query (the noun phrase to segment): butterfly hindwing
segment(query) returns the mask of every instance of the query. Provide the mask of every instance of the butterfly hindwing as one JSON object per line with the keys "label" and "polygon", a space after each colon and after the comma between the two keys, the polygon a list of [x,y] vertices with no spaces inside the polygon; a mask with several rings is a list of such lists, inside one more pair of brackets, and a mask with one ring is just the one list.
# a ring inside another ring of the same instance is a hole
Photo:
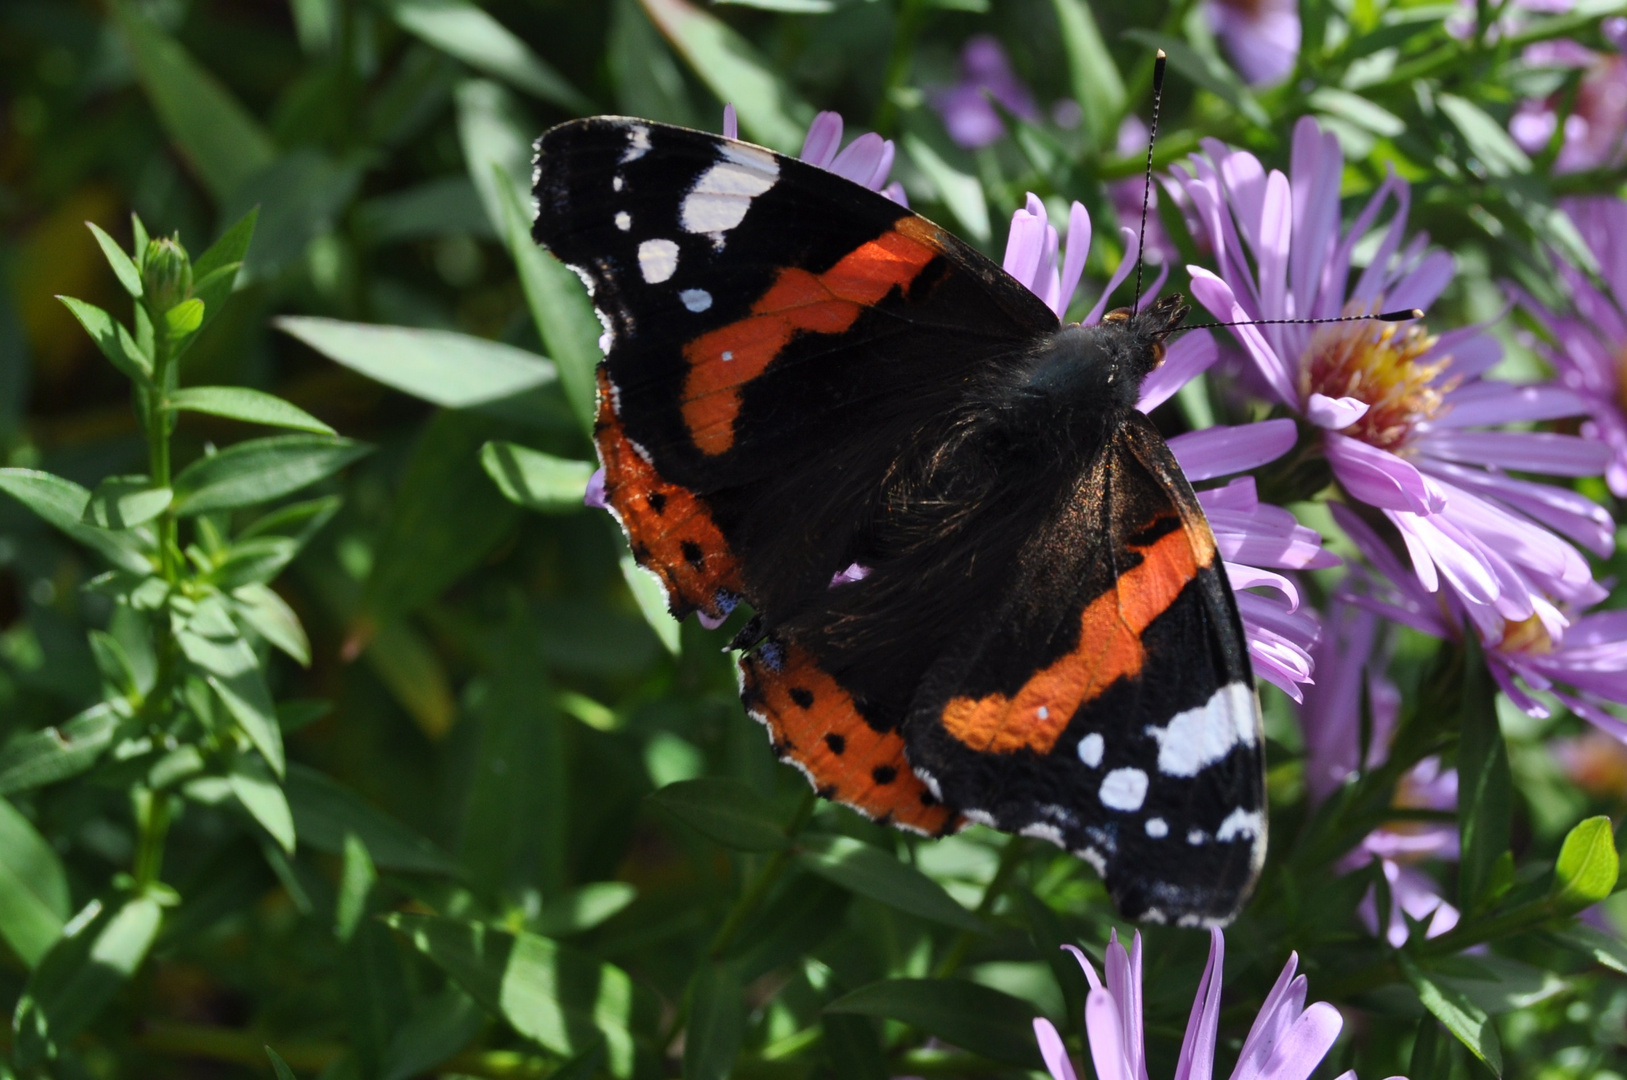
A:
{"label": "butterfly hindwing", "polygon": [[1058,515],[1035,530],[1004,603],[950,646],[925,678],[904,727],[910,761],[932,788],[972,820],[1051,840],[1097,865],[1122,913],[1133,917],[1203,923],[1228,921],[1251,891],[1264,851],[1263,737],[1241,625],[1207,521],[1167,447],[1145,418],[1133,413],[1088,467]]}

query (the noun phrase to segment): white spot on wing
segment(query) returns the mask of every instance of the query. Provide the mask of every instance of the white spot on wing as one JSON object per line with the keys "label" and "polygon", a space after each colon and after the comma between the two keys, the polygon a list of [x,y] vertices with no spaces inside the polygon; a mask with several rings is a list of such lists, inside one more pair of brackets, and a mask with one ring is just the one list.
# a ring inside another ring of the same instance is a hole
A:
{"label": "white spot on wing", "polygon": [[735,144],[721,146],[721,160],[706,170],[685,197],[680,210],[680,223],[688,233],[710,235],[720,246],[726,233],[743,220],[753,200],[773,187],[778,177],[778,166],[772,155],[754,147]]}
{"label": "white spot on wing", "polygon": [[970,822],[996,828],[994,816],[986,811],[975,809],[964,809],[961,814]]}
{"label": "white spot on wing", "polygon": [[1145,832],[1150,838],[1160,839],[1168,835],[1169,830],[1168,825],[1162,818],[1155,817],[1148,819],[1145,823]]}
{"label": "white spot on wing", "polygon": [[631,222],[630,214],[626,211],[618,211],[614,218],[614,223],[619,230],[624,232],[630,230]]}
{"label": "white spot on wing", "polygon": [[1226,817],[1216,831],[1216,839],[1221,842],[1228,842],[1243,836],[1254,838],[1263,835],[1263,820],[1259,811],[1247,811],[1241,808],[1236,808]]}
{"label": "white spot on wing", "polygon": [[624,184],[624,179],[619,174],[613,177],[612,185],[614,191],[619,192],[623,190]]}
{"label": "white spot on wing", "polygon": [[1086,848],[1074,849],[1072,853],[1092,866],[1100,877],[1106,875],[1106,860],[1096,849],[1087,847]]}
{"label": "white spot on wing", "polygon": [[712,304],[712,295],[704,289],[689,289],[680,291],[679,298],[689,311],[697,313],[706,311]]}
{"label": "white spot on wing", "polygon": [[620,158],[620,162],[624,164],[637,160],[650,150],[649,128],[639,125],[633,125],[628,129],[629,135],[629,145]]}
{"label": "white spot on wing", "polygon": [[1020,835],[1039,838],[1063,847],[1063,837],[1060,829],[1048,823],[1036,822],[1025,826],[1020,831]]}
{"label": "white spot on wing", "polygon": [[679,249],[675,242],[665,239],[644,240],[638,247],[638,259],[642,276],[647,283],[656,284],[669,280],[676,271]]}
{"label": "white spot on wing", "polygon": [[1187,835],[1187,841],[1189,845],[1196,846],[1200,846],[1207,842],[1207,834],[1198,829],[1191,829]]}
{"label": "white spot on wing", "polygon": [[1099,792],[1099,798],[1102,804],[1111,809],[1126,811],[1136,811],[1143,805],[1149,782],[1147,774],[1141,770],[1133,768],[1120,768],[1110,771],[1102,782]]}
{"label": "white spot on wing", "polygon": [[1159,742],[1158,768],[1161,774],[1178,777],[1193,777],[1202,769],[1225,758],[1238,743],[1253,746],[1255,740],[1256,700],[1252,690],[1242,683],[1231,683],[1217,690],[1203,706],[1181,712],[1172,718],[1167,727],[1148,726],[1145,730]]}
{"label": "white spot on wing", "polygon": [[1105,742],[1103,736],[1098,733],[1090,733],[1083,737],[1078,744],[1078,755],[1082,763],[1091,768],[1095,768],[1100,765],[1105,749]]}
{"label": "white spot on wing", "polygon": [[730,350],[724,350],[721,355],[721,360],[726,362],[733,360],[734,356],[733,352]]}

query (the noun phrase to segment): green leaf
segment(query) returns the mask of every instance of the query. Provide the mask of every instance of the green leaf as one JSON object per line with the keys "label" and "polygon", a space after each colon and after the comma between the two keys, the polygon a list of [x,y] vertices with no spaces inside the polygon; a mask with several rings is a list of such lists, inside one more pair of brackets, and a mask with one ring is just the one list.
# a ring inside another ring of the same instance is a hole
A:
{"label": "green leaf", "polygon": [[891,1070],[874,1021],[861,1015],[827,1012],[821,1018],[824,1052],[836,1076],[848,1080],[888,1080]]}
{"label": "green leaf", "polygon": [[203,300],[193,297],[177,304],[165,312],[164,319],[169,337],[175,340],[187,337],[197,331],[203,323],[205,309]]}
{"label": "green leaf", "polygon": [[[365,161],[356,153],[338,159],[317,146],[305,145],[291,150],[246,178],[220,210],[228,218],[245,214],[259,207],[255,244],[242,258],[243,276],[251,280],[268,280],[288,270],[304,275],[313,243],[342,229],[343,218],[361,184]],[[222,276],[207,279],[212,289],[229,291],[238,274],[234,271],[213,271]],[[195,284],[195,295],[204,298]]]}
{"label": "green leaf", "polygon": [[275,325],[341,365],[402,392],[448,408],[466,408],[507,398],[552,383],[557,378],[554,366],[549,360],[515,347],[454,332],[352,323],[317,317],[284,317],[274,320]]}
{"label": "green leaf", "polygon": [[557,366],[561,387],[583,432],[592,435],[596,411],[596,368],[602,357],[599,342],[602,329],[581,279],[531,239],[531,215],[521,190],[512,183],[500,183],[495,186],[501,204],[504,233],[531,315],[545,347]]}
{"label": "green leaf", "polygon": [[1566,914],[1577,912],[1608,897],[1615,889],[1620,869],[1609,817],[1595,816],[1578,823],[1566,836],[1555,866],[1552,900]]}
{"label": "green leaf", "polygon": [[602,1039],[607,1047],[609,1072],[618,1077],[630,1077],[634,1062],[633,1030],[638,1014],[645,1009],[630,978],[620,968],[599,962],[548,939],[525,933],[511,934],[487,926],[438,917],[393,913],[384,920],[486,1007],[502,1016],[516,1031],[558,1054],[576,1054]]}
{"label": "green leaf", "polygon": [[606,64],[615,93],[618,110],[623,114],[689,127],[699,127],[698,114],[679,64],[637,0],[615,0],[611,13],[606,52]]}
{"label": "green leaf", "polygon": [[1000,991],[958,979],[888,979],[862,987],[825,1006],[825,1011],[900,1020],[973,1053],[1032,1069],[1043,1068],[1033,1035],[1034,1006]]}
{"label": "green leaf", "polygon": [[232,589],[233,609],[239,618],[269,643],[305,667],[310,667],[311,651],[309,640],[295,612],[276,592],[264,584],[246,584]]}
{"label": "green leaf", "polygon": [[0,796],[7,796],[53,784],[80,774],[91,768],[112,743],[121,721],[111,704],[104,702],[85,710],[63,724],[12,738],[0,749]]}
{"label": "green leaf", "polygon": [[207,575],[208,580],[222,590],[230,591],[250,584],[264,584],[274,579],[298,553],[300,545],[295,540],[285,537],[258,537],[236,542],[229,548],[224,557]]}
{"label": "green leaf", "polygon": [[620,566],[624,578],[640,611],[661,642],[673,656],[681,653],[681,626],[668,610],[666,596],[660,583],[653,573],[644,571],[630,554],[621,557]]}
{"label": "green leaf", "polygon": [[296,1080],[296,1076],[286,1062],[267,1044],[264,1049],[270,1060],[277,1080]]}
{"label": "green leaf", "polygon": [[1620,974],[1627,974],[1627,941],[1579,921],[1553,935],[1563,947],[1575,951]]}
{"label": "green leaf", "polygon": [[65,933],[41,959],[28,980],[13,1017],[15,1063],[26,1070],[35,1066],[91,1023],[141,963],[155,939],[161,920],[161,907],[153,897],[142,895],[130,899],[115,910],[95,900],[72,920]]}
{"label": "green leaf", "polygon": [[1460,713],[1459,776],[1459,818],[1462,843],[1459,876],[1459,908],[1468,913],[1479,911],[1491,898],[1488,893],[1497,859],[1510,848],[1511,782],[1506,747],[1496,714],[1495,689],[1476,635],[1469,632],[1464,650]]}
{"label": "green leaf", "polygon": [[193,515],[271,502],[330,476],[371,451],[372,447],[346,439],[303,434],[271,437],[237,443],[213,455],[194,461],[177,475],[172,483],[176,495],[175,512],[181,515]]}
{"label": "green leaf", "polygon": [[21,960],[32,969],[59,939],[70,914],[68,887],[64,869],[55,851],[27,819],[8,802],[0,798],[0,935]]}
{"label": "green leaf", "polygon": [[248,178],[271,163],[277,153],[273,139],[251,112],[219,81],[156,24],[125,0],[116,0],[109,6],[130,54],[138,78],[164,128],[217,201],[228,196]]}
{"label": "green leaf", "polygon": [[1500,1042],[1494,1024],[1484,1011],[1459,991],[1434,982],[1404,953],[1398,953],[1397,958],[1406,977],[1418,995],[1421,1004],[1497,1076],[1502,1076],[1502,1062]]}
{"label": "green leaf", "polygon": [[139,385],[145,387],[151,387],[152,362],[125,328],[106,311],[72,297],[58,296],[59,300],[66,306],[96,343],[103,354],[116,369]]}
{"label": "green leaf", "polygon": [[116,694],[131,700],[139,699],[141,692],[133,665],[125,650],[115,637],[103,631],[92,629],[88,633],[90,648],[98,670],[108,686],[112,687]]}
{"label": "green leaf", "polygon": [[[256,227],[259,211],[255,206],[239,218],[193,263],[194,293],[203,299],[211,312],[220,306],[213,297],[204,294],[201,283],[222,271],[241,265],[249,249]],[[228,282],[221,299],[232,290]]]}
{"label": "green leaf", "polygon": [[202,413],[249,422],[327,435],[336,435],[334,429],[293,404],[273,395],[252,389],[236,387],[196,387],[178,390],[170,394],[165,402],[167,409]]}
{"label": "green leaf", "polygon": [[353,832],[346,832],[344,839],[343,859],[335,910],[335,935],[340,941],[347,942],[352,938],[366,913],[368,899],[378,875],[375,866],[364,842]]}
{"label": "green leaf", "polygon": [[140,271],[130,257],[109,234],[92,222],[87,221],[86,224],[92,233],[120,283],[132,298],[142,297],[143,289]]}
{"label": "green leaf", "polygon": [[[485,1014],[478,1004],[455,984],[448,983],[439,993],[423,1001],[397,1030],[383,1055],[379,1070],[379,1080],[409,1080],[414,1077],[437,1074],[435,1069],[470,1043],[485,1025]],[[548,1073],[549,1080],[562,1080],[561,1066]]]}
{"label": "green leaf", "polygon": [[696,74],[724,102],[734,104],[743,135],[784,154],[798,151],[814,111],[798,98],[787,82],[778,75],[779,66],[762,56],[751,43],[712,14],[684,0],[642,0],[652,21]]}
{"label": "green leaf", "polygon": [[989,931],[978,917],[961,906],[939,885],[920,871],[902,862],[892,853],[845,836],[807,836],[800,843],[799,862],[808,870],[858,895],[872,899],[906,913],[974,933],[985,934]]}
{"label": "green leaf", "polygon": [[116,567],[143,575],[151,575],[154,565],[140,550],[140,542],[132,533],[108,531],[84,524],[83,517],[91,494],[73,482],[46,472],[15,468],[0,468],[0,489],[18,500],[46,522],[76,541],[101,555]]}
{"label": "green leaf", "polygon": [[82,519],[85,524],[108,530],[122,530],[146,523],[156,517],[170,505],[174,495],[168,488],[153,488],[147,476],[114,476],[103,480],[90,494]]}
{"label": "green leaf", "polygon": [[732,1075],[745,1028],[745,1002],[739,973],[732,965],[703,962],[694,973],[689,986],[690,1003],[682,1063],[682,1080],[725,1080]]}
{"label": "green leaf", "polygon": [[232,792],[243,807],[266,831],[286,853],[292,855],[295,849],[296,835],[289,805],[282,789],[261,758],[253,755],[239,754],[233,762],[228,778]]}
{"label": "green leaf", "polygon": [[457,873],[457,864],[427,840],[364,801],[358,794],[312,769],[293,763],[288,766],[285,787],[300,844],[338,856],[344,854],[346,834],[353,833],[363,842],[377,867],[405,872],[448,875]]}
{"label": "green leaf", "polygon": [[388,0],[387,7],[397,24],[416,37],[479,70],[499,78],[573,114],[589,114],[595,112],[592,102],[499,22],[469,0]]}
{"label": "green leaf", "polygon": [[1339,88],[1323,86],[1313,91],[1307,99],[1308,103],[1318,110],[1356,125],[1379,136],[1393,138],[1406,132],[1406,124],[1401,118],[1361,96]]}
{"label": "green leaf", "polygon": [[531,126],[513,96],[502,86],[489,80],[471,79],[458,84],[455,90],[458,132],[468,174],[480,197],[483,208],[495,232],[501,235],[504,230],[502,192],[505,187],[529,192],[532,139]]}
{"label": "green leaf", "polygon": [[975,241],[986,242],[991,234],[989,211],[982,185],[976,176],[953,165],[924,139],[913,132],[906,132],[902,140],[905,153],[935,187],[941,200],[965,232]]}
{"label": "green leaf", "polygon": [[1489,176],[1500,177],[1531,172],[1532,164],[1528,156],[1513,140],[1502,125],[1469,100],[1452,94],[1439,93],[1435,100],[1463,137],[1468,149],[1480,162]]}
{"label": "green leaf", "polygon": [[738,780],[704,777],[668,784],[650,796],[652,800],[693,828],[725,847],[745,851],[769,851],[784,848],[788,839],[774,816],[772,805]]}
{"label": "green leaf", "polygon": [[589,883],[548,900],[533,925],[534,931],[547,937],[562,937],[587,931],[607,921],[623,910],[637,898],[638,892],[633,885],[618,880]]}
{"label": "green leaf", "polygon": [[545,513],[575,512],[581,509],[588,482],[595,468],[591,463],[561,458],[509,442],[493,441],[485,444],[481,451],[481,464],[506,499],[524,508]]}
{"label": "green leaf", "polygon": [[1183,39],[1157,32],[1139,29],[1127,29],[1121,35],[1149,49],[1164,48],[1171,68],[1196,86],[1215,94],[1254,124],[1262,128],[1270,128],[1272,123],[1257,99],[1240,81],[1237,75],[1217,58],[1204,55]]}
{"label": "green leaf", "polygon": [[1061,32],[1061,41],[1067,57],[1072,96],[1081,108],[1085,130],[1097,151],[1110,150],[1116,145],[1119,124],[1125,112],[1127,97],[1126,89],[1088,3],[1083,0],[1052,0]]}

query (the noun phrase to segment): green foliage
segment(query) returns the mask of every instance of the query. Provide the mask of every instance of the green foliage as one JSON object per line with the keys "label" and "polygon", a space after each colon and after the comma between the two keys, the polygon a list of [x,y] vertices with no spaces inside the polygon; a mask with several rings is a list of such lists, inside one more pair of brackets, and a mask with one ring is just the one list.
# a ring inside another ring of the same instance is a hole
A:
{"label": "green foliage", "polygon": [[[526,4],[513,0],[294,0],[278,5],[17,2],[0,6],[0,77],[8,107],[0,191],[0,810],[0,1078],[297,1077],[840,1078],[1023,1076],[1040,1067],[1031,1020],[1050,1016],[1078,1055],[1085,982],[1061,943],[1099,951],[1118,922],[1089,866],[1049,846],[976,828],[942,841],[898,834],[816,800],[741,711],[724,631],[677,623],[605,514],[586,509],[602,327],[577,276],[531,241],[531,145],[548,125],[580,114],[624,112],[714,129],[728,100],[746,138],[795,152],[817,105],[893,139],[912,206],[998,257],[1006,218],[1030,190],[1054,209],[1078,198],[1096,221],[1092,280],[1117,265],[1116,182],[1140,180],[1144,153],[1118,151],[1121,120],[1147,116],[1153,47],[1170,54],[1156,162],[1163,167],[1215,136],[1288,170],[1293,121],[1313,114],[1347,154],[1341,193],[1353,213],[1392,170],[1412,181],[1413,221],[1459,257],[1442,326],[1497,318],[1505,279],[1555,299],[1545,251],[1594,265],[1556,197],[1621,188],[1611,171],[1554,175],[1555,147],[1527,152],[1507,134],[1520,100],[1576,101],[1578,73],[1521,66],[1526,46],[1570,37],[1598,47],[1602,5],[1453,37],[1440,7],[1384,2],[1301,6],[1306,48],[1281,86],[1248,86],[1215,39],[1202,4],[1141,5],[1115,0],[757,0]],[[1255,901],[1228,933],[1221,1071],[1291,950],[1350,1020],[1324,1074],[1573,1078],[1619,1068],[1627,952],[1619,932],[1621,791],[1579,789],[1554,765],[1549,742],[1583,730],[1561,704],[1541,723],[1508,711],[1479,651],[1395,633],[1388,665],[1405,701],[1390,752],[1313,810],[1289,710],[1270,690],[1272,854]],[[1345,859],[1373,829],[1450,826],[1450,817],[1397,802],[1408,769],[1431,756],[1458,770],[1462,860],[1437,883],[1461,918],[1434,938],[1406,914],[1403,946],[1369,932],[1402,902],[1377,866],[1351,871]],[[955,145],[931,105],[969,35],[997,34],[1040,107],[1033,121],[1004,113],[1011,136],[976,150]],[[1182,928],[1144,927],[1149,1076],[1170,1076],[1207,940]],[[1175,426],[1246,421],[1218,380],[1182,389]],[[1535,380],[1532,357],[1510,336],[1510,374]],[[1178,243],[1181,211],[1165,198],[1157,210]],[[1078,125],[1053,123],[1053,103],[1077,102]],[[1308,605],[1335,581],[1306,575]]]}

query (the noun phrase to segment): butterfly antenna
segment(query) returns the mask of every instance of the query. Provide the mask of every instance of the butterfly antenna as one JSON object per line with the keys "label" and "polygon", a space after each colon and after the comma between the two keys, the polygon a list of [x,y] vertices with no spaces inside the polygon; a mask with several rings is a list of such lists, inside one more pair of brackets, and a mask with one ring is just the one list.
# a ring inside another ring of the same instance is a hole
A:
{"label": "butterfly antenna", "polygon": [[1163,84],[1167,63],[1167,54],[1159,48],[1156,52],[1152,91],[1152,117],[1149,132],[1143,199],[1138,240],[1135,295],[1132,307],[1132,319],[1139,310],[1139,301],[1142,291],[1145,247],[1145,235],[1151,187],[1153,180],[1153,150],[1157,132]]}
{"label": "butterfly antenna", "polygon": [[1424,317],[1422,309],[1412,308],[1375,314],[1320,318],[1296,318],[1199,323],[1180,327],[1180,331],[1233,327],[1275,325],[1309,325],[1373,320],[1391,323],[1410,321]]}

